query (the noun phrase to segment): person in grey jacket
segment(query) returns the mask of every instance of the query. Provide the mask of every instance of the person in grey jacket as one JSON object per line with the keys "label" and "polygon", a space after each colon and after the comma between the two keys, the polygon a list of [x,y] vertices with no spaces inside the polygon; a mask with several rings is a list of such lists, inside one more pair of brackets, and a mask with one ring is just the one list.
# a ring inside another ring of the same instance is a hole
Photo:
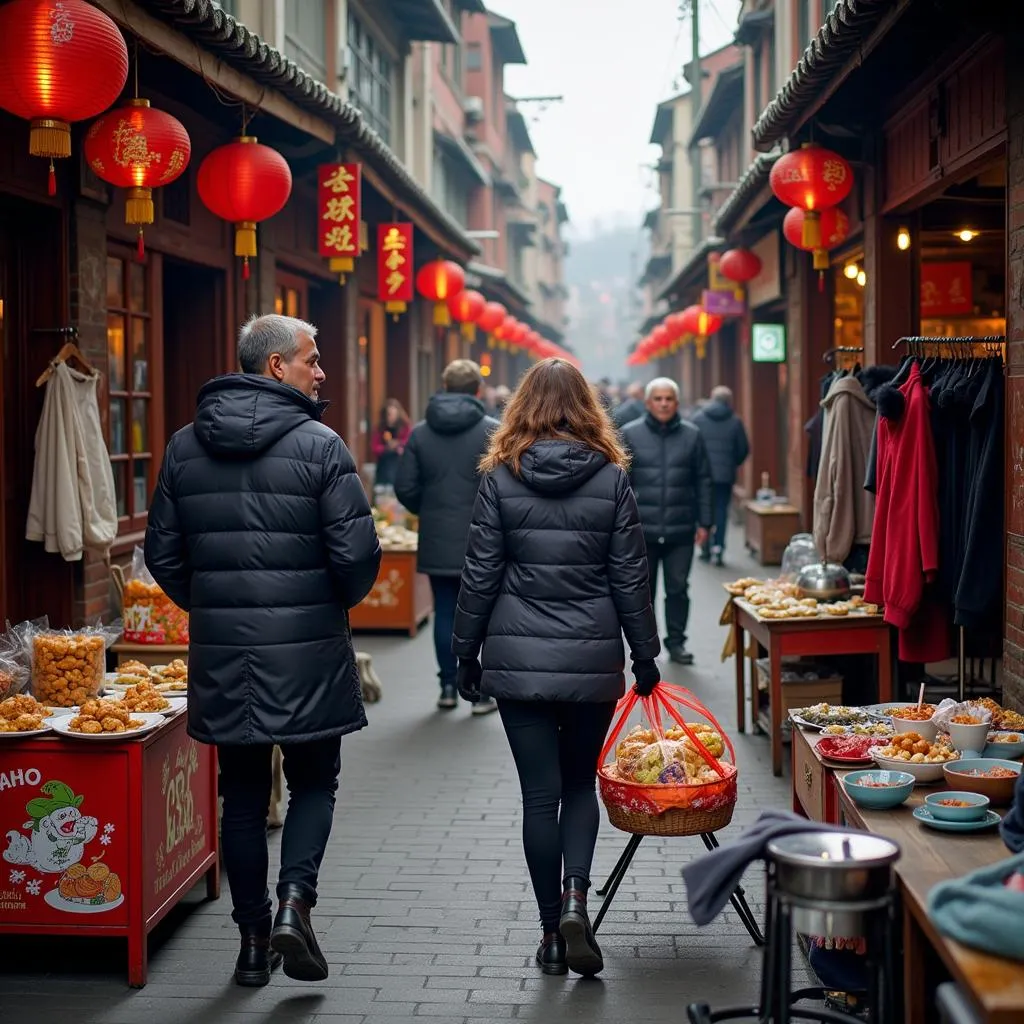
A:
{"label": "person in grey jacket", "polygon": [[703,436],[710,464],[713,484],[714,524],[710,545],[705,545],[701,554],[702,560],[709,561],[713,558],[716,565],[722,566],[725,547],[729,508],[739,466],[748,458],[750,450],[748,439],[743,423],[733,410],[733,393],[727,386],[716,386],[711,393],[710,401],[694,416],[693,421]]}
{"label": "person in grey jacket", "polygon": [[[442,376],[444,391],[429,399],[425,419],[413,428],[399,462],[394,483],[396,495],[405,507],[419,516],[418,571],[430,579],[434,600],[434,638],[440,683],[439,709],[450,710],[459,705],[456,684],[457,661],[451,650],[453,622],[473,507],[479,486],[479,464],[498,421],[487,416],[481,398],[483,379],[478,365],[470,360],[460,359],[449,364]],[[493,700],[475,703],[472,714],[481,715],[497,710]]]}

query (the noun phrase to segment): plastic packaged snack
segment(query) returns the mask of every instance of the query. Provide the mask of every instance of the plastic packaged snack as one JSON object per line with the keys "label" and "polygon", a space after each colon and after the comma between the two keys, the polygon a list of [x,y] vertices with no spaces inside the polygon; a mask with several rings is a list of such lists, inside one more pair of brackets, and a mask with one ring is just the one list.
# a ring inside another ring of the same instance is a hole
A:
{"label": "plastic packaged snack", "polygon": [[27,689],[30,676],[30,656],[27,644],[27,637],[32,630],[48,628],[48,620],[45,616],[39,619],[23,622],[13,626],[7,621],[5,630],[0,636],[0,700],[22,693]]}
{"label": "plastic packaged snack", "polygon": [[121,627],[119,623],[109,626],[98,625],[77,630],[36,630],[31,633],[31,683],[33,696],[44,705],[63,707],[79,706],[86,701],[98,696],[104,679],[106,650],[121,634]]}
{"label": "plastic packaged snack", "polygon": [[122,594],[125,641],[138,644],[167,645],[187,645],[189,641],[189,622],[188,613],[179,608],[165,593],[155,581],[145,564],[143,548],[135,546],[131,567],[124,581]]}

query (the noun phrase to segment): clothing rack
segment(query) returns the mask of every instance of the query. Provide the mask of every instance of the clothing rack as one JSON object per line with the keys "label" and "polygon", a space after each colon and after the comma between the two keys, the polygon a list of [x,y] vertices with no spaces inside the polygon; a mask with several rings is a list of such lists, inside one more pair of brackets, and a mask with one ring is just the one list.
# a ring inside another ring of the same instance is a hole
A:
{"label": "clothing rack", "polygon": [[[907,336],[899,338],[892,346],[892,351],[905,344],[911,356],[920,355],[927,346],[942,346],[948,348],[944,358],[966,361],[977,357],[974,348],[980,345],[990,349],[992,354],[1005,355],[1006,335],[990,335],[988,336],[964,336],[942,337]],[[957,681],[958,701],[963,702],[965,697],[966,656],[965,627],[959,626],[957,630]]]}
{"label": "clothing rack", "polygon": [[828,349],[823,355],[823,362],[827,364],[830,360],[834,360],[835,355],[839,353],[846,354],[863,354],[864,350],[863,346],[839,346]]}

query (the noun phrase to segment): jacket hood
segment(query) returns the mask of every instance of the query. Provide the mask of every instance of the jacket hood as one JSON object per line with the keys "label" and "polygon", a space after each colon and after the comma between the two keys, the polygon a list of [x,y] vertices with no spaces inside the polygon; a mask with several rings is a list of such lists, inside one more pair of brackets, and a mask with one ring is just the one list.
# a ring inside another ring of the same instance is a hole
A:
{"label": "jacket hood", "polygon": [[315,401],[295,388],[261,376],[237,373],[217,377],[208,382],[200,389],[193,429],[198,439],[208,453],[213,457],[242,459],[257,457],[292,430],[311,419],[319,421],[328,403]]}
{"label": "jacket hood", "polygon": [[486,414],[482,403],[477,397],[458,393],[437,393],[429,399],[425,417],[427,424],[435,431],[442,434],[455,434],[464,432],[478,423]]}
{"label": "jacket hood", "polygon": [[715,400],[707,403],[700,411],[697,415],[702,415],[714,421],[725,421],[733,415],[733,411],[726,403]]}
{"label": "jacket hood", "polygon": [[531,488],[545,494],[566,493],[575,490],[595,475],[608,461],[604,455],[578,442],[555,440],[542,440],[534,443],[522,456],[520,479]]}
{"label": "jacket hood", "polygon": [[826,398],[821,401],[822,408],[830,411],[840,395],[847,395],[860,404],[873,415],[875,411],[875,405],[866,394],[863,385],[853,376],[839,379],[831,387]]}
{"label": "jacket hood", "polygon": [[862,369],[858,375],[861,384],[866,395],[873,401],[876,393],[882,386],[891,382],[898,371],[898,367],[885,365],[877,365]]}

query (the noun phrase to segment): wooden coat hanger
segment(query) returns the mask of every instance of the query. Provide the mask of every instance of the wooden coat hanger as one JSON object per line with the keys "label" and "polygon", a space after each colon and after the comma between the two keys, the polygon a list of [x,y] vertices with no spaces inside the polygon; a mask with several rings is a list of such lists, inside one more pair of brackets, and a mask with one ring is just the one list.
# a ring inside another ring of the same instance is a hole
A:
{"label": "wooden coat hanger", "polygon": [[36,381],[36,388],[48,382],[53,375],[56,363],[72,362],[77,364],[79,369],[90,376],[96,372],[94,368],[83,355],[76,343],[69,341],[64,344],[59,351]]}

